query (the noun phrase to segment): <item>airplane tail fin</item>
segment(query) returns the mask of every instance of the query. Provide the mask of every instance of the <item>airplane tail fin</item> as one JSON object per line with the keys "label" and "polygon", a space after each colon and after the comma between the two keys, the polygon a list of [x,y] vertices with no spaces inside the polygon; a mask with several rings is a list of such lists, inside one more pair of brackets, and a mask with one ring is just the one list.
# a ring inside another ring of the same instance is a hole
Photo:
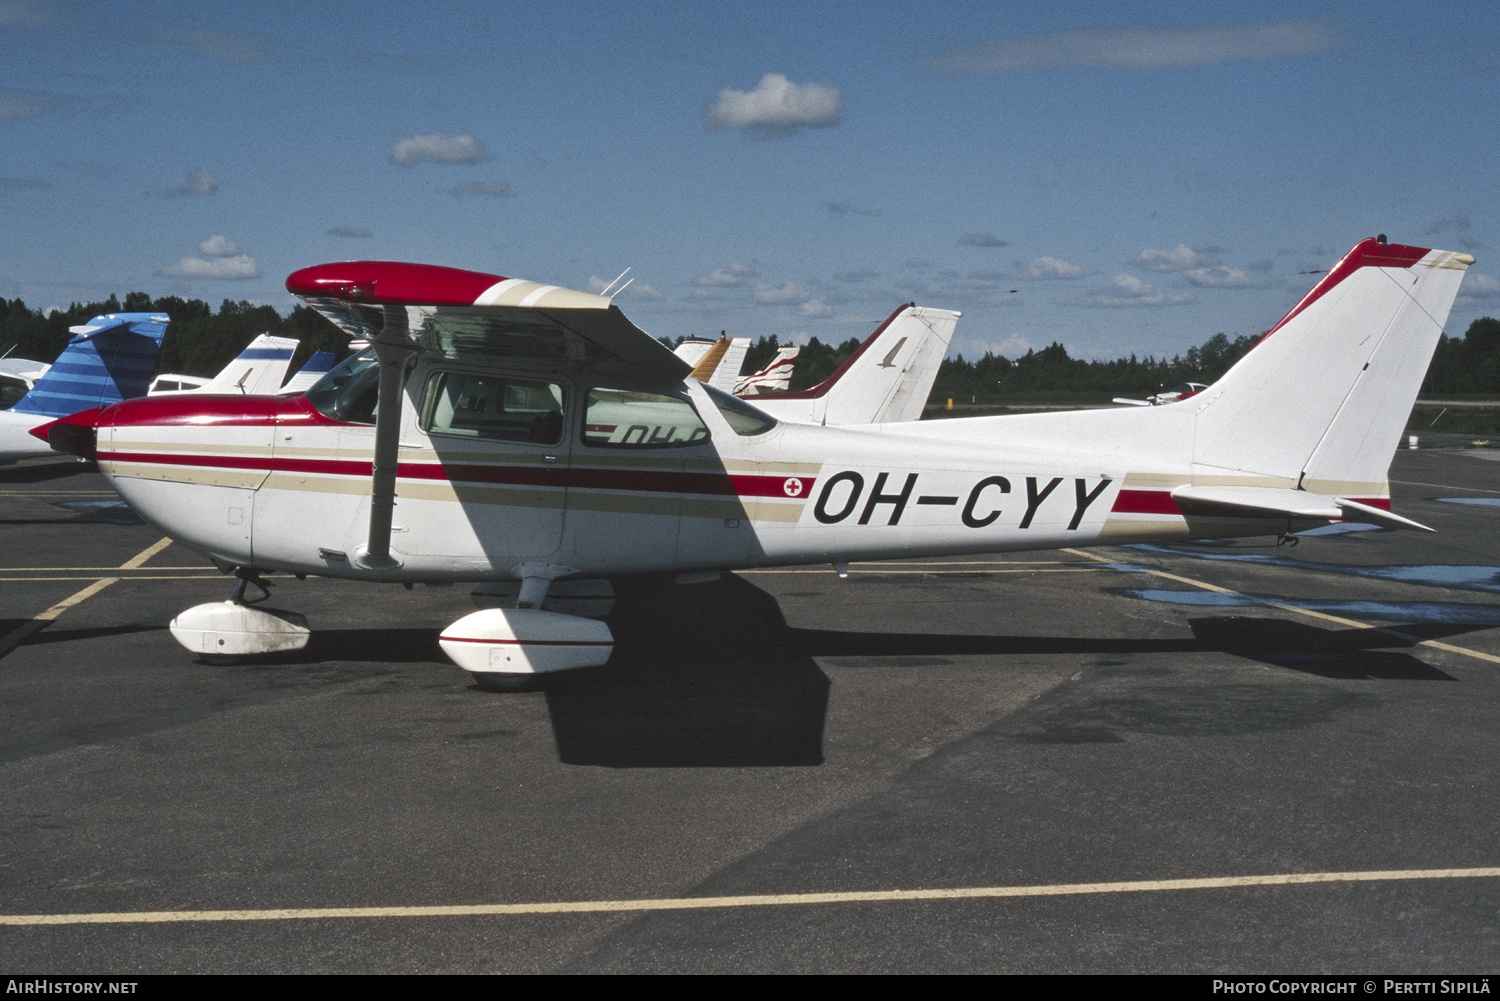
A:
{"label": "airplane tail fin", "polygon": [[263,334],[257,337],[210,382],[198,392],[209,394],[271,395],[278,393],[299,341],[293,339]]}
{"label": "airplane tail fin", "polygon": [[961,313],[909,305],[900,308],[820,385],[806,391],[757,395],[754,403],[774,416],[819,424],[840,425],[910,422],[920,417]]}
{"label": "airplane tail fin", "polygon": [[1385,498],[1389,466],[1471,256],[1367,239],[1355,247],[1219,381],[1193,398],[1176,405],[1193,409],[1193,474],[1216,478],[1243,474],[1281,479],[1295,489],[1343,498]]}
{"label": "airplane tail fin", "polygon": [[750,396],[767,392],[783,392],[789,389],[791,378],[802,347],[795,345],[780,347],[771,362],[761,370],[738,380],[733,388],[733,394],[743,396]]}
{"label": "airplane tail fin", "polygon": [[313,353],[299,371],[277,391],[279,395],[295,395],[305,393],[334,366],[335,354],[330,351],[321,350]]}
{"label": "airplane tail fin", "polygon": [[738,337],[731,339],[723,357],[708,383],[726,393],[732,393],[739,376],[750,343],[748,338]]}
{"label": "airplane tail fin", "polygon": [[47,372],[22,399],[11,408],[13,412],[60,417],[145,394],[168,323],[167,315],[151,313],[115,313],[95,317],[86,324],[69,328],[75,335]]}

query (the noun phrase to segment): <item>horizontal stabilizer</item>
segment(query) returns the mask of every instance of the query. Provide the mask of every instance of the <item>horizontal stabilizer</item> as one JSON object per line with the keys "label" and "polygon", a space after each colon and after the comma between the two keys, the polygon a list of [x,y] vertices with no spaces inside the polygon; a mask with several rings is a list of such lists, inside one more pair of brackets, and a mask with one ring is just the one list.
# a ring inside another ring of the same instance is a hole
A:
{"label": "horizontal stabilizer", "polygon": [[1389,528],[1409,528],[1433,532],[1429,527],[1369,504],[1344,498],[1325,496],[1291,488],[1188,486],[1173,490],[1170,497],[1185,516],[1234,518],[1264,518],[1282,520],[1345,520],[1374,523]]}

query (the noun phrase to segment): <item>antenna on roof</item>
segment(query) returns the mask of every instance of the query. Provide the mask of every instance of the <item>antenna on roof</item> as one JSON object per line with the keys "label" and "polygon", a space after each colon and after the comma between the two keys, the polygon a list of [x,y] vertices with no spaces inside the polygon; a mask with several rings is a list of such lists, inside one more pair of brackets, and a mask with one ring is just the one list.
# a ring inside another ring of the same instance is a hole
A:
{"label": "antenna on roof", "polygon": [[617,294],[630,284],[633,280],[628,281],[618,289],[615,289],[615,285],[620,282],[631,269],[628,266],[617,278],[610,282],[600,294],[602,296],[609,296],[613,294]]}

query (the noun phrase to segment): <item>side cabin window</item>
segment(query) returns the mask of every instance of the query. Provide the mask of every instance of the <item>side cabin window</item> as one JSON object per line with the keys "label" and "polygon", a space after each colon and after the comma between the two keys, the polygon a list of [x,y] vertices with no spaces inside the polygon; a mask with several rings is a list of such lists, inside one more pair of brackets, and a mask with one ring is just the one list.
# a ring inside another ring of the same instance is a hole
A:
{"label": "side cabin window", "polygon": [[589,393],[582,442],[588,446],[621,449],[656,449],[692,446],[709,441],[709,431],[689,402],[679,397],[654,393],[595,387]]}
{"label": "side cabin window", "polygon": [[562,387],[556,383],[508,379],[464,372],[439,372],[429,378],[425,398],[421,426],[427,433],[502,441],[554,445],[562,441],[564,420]]}

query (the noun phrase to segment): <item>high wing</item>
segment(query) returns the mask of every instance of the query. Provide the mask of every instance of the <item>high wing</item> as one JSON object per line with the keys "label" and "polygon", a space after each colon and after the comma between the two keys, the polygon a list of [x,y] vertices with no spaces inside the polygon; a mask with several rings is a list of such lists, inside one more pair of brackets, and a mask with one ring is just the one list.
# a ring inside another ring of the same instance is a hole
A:
{"label": "high wing", "polygon": [[539,369],[579,370],[585,368],[614,376],[653,380],[681,380],[691,367],[627,319],[608,297],[512,278],[438,266],[373,261],[318,265],[290,274],[286,287],[353,337],[367,338],[375,345],[436,352],[446,357],[484,356]]}
{"label": "high wing", "polygon": [[654,338],[634,326],[607,298],[551,285],[445,267],[391,262],[368,261],[318,265],[292,273],[286,287],[351,335],[369,339],[380,362],[367,543],[354,555],[358,564],[375,569],[394,567],[390,546],[400,443],[400,401],[408,358],[420,351],[455,359],[504,359],[514,367],[545,371],[590,372],[645,384],[682,379],[691,368]]}

